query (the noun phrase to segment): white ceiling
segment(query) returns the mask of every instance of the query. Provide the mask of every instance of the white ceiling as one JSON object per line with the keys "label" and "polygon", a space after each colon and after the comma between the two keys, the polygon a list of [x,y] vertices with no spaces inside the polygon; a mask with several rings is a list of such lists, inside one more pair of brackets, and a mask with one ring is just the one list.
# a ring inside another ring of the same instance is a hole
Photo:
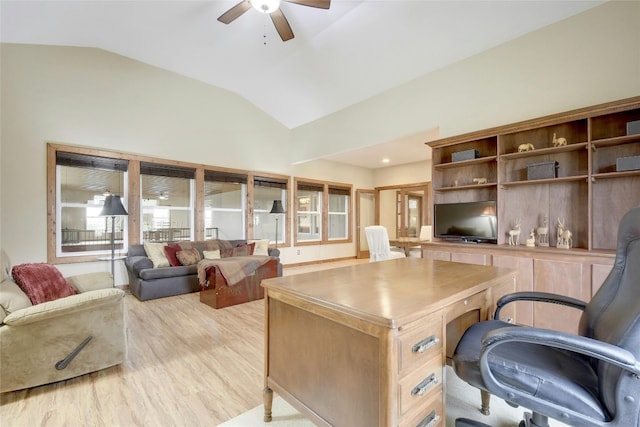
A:
{"label": "white ceiling", "polygon": [[[289,128],[294,128],[340,110],[433,71],[600,4],[605,1],[559,0],[544,1],[496,0],[370,0],[366,1],[332,0],[330,10],[324,10],[283,2],[281,7],[296,37],[286,43],[280,40],[268,16],[251,9],[229,25],[218,22],[216,18],[241,0],[178,1],[74,0],[1,0],[1,42],[95,47],[122,55],[226,89],[243,97]],[[368,167],[381,167],[380,159],[385,153],[398,155],[398,144],[405,144],[406,160],[395,160],[392,164],[420,161],[430,157],[419,134],[355,152],[337,154],[331,159]],[[425,138],[433,131],[424,131]]]}

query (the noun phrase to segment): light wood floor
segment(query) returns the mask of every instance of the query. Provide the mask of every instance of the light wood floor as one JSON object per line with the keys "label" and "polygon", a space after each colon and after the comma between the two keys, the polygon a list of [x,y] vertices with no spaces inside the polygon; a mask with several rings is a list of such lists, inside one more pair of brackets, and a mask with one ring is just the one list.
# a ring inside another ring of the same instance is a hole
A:
{"label": "light wood floor", "polygon": [[[125,299],[129,320],[129,346],[128,359],[124,364],[69,380],[25,390],[0,394],[0,423],[1,427],[56,426],[216,426],[262,403],[264,344],[264,304],[261,300],[217,310],[199,302],[199,293],[141,302],[129,294]],[[286,268],[283,274],[288,275],[361,263],[369,260],[353,260]]]}

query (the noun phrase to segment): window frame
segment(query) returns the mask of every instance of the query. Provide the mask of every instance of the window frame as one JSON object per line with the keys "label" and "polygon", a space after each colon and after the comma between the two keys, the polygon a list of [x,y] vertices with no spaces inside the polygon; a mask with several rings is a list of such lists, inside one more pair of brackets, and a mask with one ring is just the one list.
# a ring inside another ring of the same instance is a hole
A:
{"label": "window frame", "polygon": [[[128,252],[128,246],[142,243],[142,224],[141,217],[143,209],[141,195],[141,164],[147,163],[195,169],[195,178],[192,184],[193,217],[191,226],[193,230],[192,238],[197,241],[205,240],[205,200],[204,193],[205,171],[217,171],[223,173],[245,175],[247,179],[246,199],[244,213],[246,239],[253,239],[253,210],[254,176],[260,179],[273,179],[286,184],[285,192],[288,206],[291,206],[291,176],[226,168],[218,168],[208,165],[162,159],[95,148],[88,148],[51,142],[47,142],[47,169],[46,173],[47,189],[47,262],[54,264],[62,264],[84,262],[95,262],[99,257],[93,254],[81,255],[58,256],[56,244],[56,240],[61,233],[55,228],[60,221],[60,206],[57,193],[59,177],[57,177],[56,157],[58,152],[73,153],[89,156],[104,157],[109,159],[126,160],[128,164],[127,179],[124,180],[123,202],[129,214],[124,221],[126,233],[123,237],[127,243],[121,252]],[[286,213],[280,217],[286,235],[285,242],[278,241],[278,247],[290,246],[291,239],[290,222],[290,207],[285,207]]]}
{"label": "window frame", "polygon": [[[300,246],[348,243],[353,242],[353,205],[354,201],[352,184],[341,183],[295,177],[293,186],[294,194],[293,200],[295,212],[294,221],[294,246]],[[310,188],[322,188],[322,206],[320,215],[321,227],[321,236],[319,240],[298,240],[298,216],[301,211],[298,205],[298,192],[301,186],[306,186]],[[344,238],[329,238],[329,195],[332,190],[336,190],[348,192],[349,200],[346,206],[347,210],[345,213],[347,222],[346,227],[348,235]]]}

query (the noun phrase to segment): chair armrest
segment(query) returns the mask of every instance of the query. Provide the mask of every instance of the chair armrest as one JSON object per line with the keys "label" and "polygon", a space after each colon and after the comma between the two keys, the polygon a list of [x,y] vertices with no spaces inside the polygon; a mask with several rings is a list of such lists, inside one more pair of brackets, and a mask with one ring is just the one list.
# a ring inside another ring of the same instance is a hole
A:
{"label": "chair armrest", "polygon": [[567,296],[557,294],[542,292],[516,292],[514,293],[506,294],[498,300],[496,310],[493,318],[498,321],[500,312],[504,306],[510,303],[518,301],[529,301],[550,303],[568,306],[584,311],[586,307],[587,303],[583,301]]}
{"label": "chair armrest", "polygon": [[573,352],[589,356],[617,366],[640,377],[640,363],[631,352],[618,346],[590,338],[568,333],[538,328],[514,326],[496,329],[486,334],[482,339],[483,347],[480,359],[480,364],[483,378],[486,382],[485,375],[491,378],[491,384],[498,386],[489,368],[489,354],[496,346],[509,342],[524,342],[564,349]]}
{"label": "chair armrest", "polygon": [[99,306],[116,302],[123,299],[126,294],[123,290],[115,288],[110,288],[86,292],[35,305],[19,310],[17,310],[5,317],[4,321],[5,325],[16,326],[24,325],[44,320],[48,320],[74,312],[85,310],[90,310]]}

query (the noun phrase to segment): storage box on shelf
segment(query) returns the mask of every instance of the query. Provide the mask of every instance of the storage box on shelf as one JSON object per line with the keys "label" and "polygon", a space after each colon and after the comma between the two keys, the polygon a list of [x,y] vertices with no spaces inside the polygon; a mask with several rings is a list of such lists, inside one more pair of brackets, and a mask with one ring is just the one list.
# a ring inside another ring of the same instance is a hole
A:
{"label": "storage box on shelf", "polygon": [[[640,120],[640,96],[530,120],[430,142],[433,157],[432,176],[433,203],[443,203],[497,200],[498,245],[469,245],[435,241],[423,246],[423,256],[462,262],[498,263],[518,268],[521,274],[518,279],[518,290],[549,290],[588,299],[606,276],[614,260],[617,228],[621,218],[629,209],[640,204],[640,170],[617,171],[618,158],[640,156],[640,134],[628,134],[628,123]],[[565,314],[558,314],[558,310],[533,306],[529,303],[518,303],[517,318],[524,323],[546,326],[554,322],[567,320]],[[525,248],[523,236],[543,225],[546,218],[549,235],[549,247]],[[558,162],[557,177],[527,179],[527,165],[545,162]],[[572,249],[556,249],[559,218],[573,234]],[[507,246],[508,233],[517,219],[521,220],[521,238],[519,247]],[[479,150],[479,159],[451,163],[451,154],[461,150]],[[472,180],[477,177],[488,177],[487,184],[475,185]]]}

